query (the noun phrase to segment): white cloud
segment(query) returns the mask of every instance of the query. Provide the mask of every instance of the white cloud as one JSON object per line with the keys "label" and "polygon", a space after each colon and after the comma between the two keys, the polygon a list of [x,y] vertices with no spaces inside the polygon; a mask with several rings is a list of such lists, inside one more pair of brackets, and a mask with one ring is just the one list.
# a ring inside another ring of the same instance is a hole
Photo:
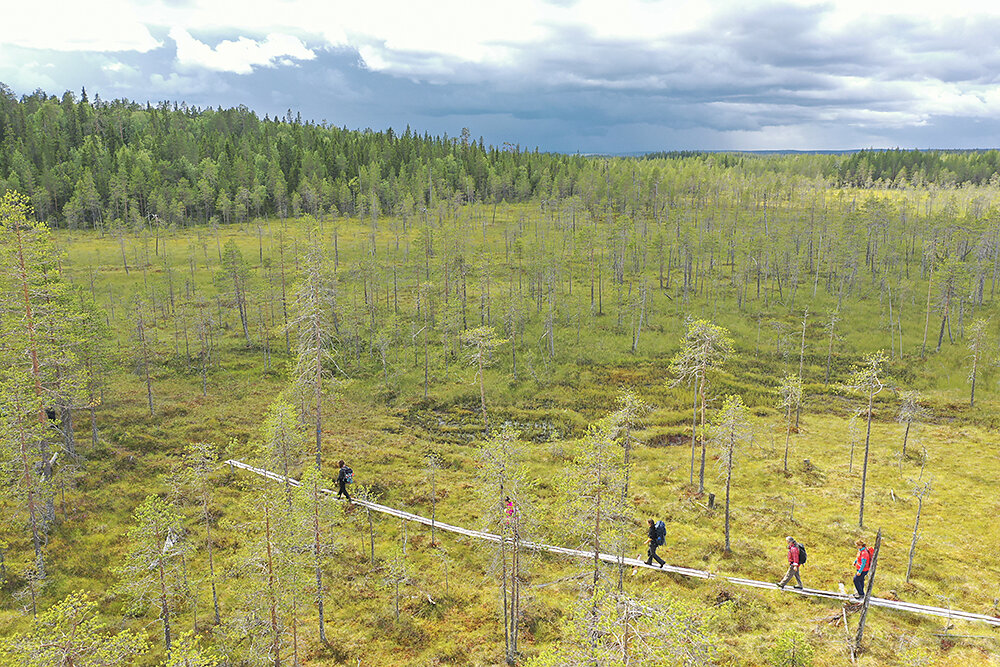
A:
{"label": "white cloud", "polygon": [[238,40],[223,40],[214,48],[195,38],[184,28],[172,28],[169,35],[176,42],[178,63],[186,67],[199,67],[215,71],[248,74],[252,72],[255,66],[272,67],[279,63],[290,63],[289,59],[308,60],[315,58],[315,53],[304,45],[302,41],[293,36],[277,33],[267,35],[261,42],[241,36]]}
{"label": "white cloud", "polygon": [[119,52],[128,51],[147,52],[160,46],[161,42],[153,37],[145,22],[136,11],[132,4],[124,0],[103,0],[99,2],[84,2],[77,0],[30,0],[29,2],[12,4],[4,10],[0,32],[0,44],[58,51],[80,51]]}

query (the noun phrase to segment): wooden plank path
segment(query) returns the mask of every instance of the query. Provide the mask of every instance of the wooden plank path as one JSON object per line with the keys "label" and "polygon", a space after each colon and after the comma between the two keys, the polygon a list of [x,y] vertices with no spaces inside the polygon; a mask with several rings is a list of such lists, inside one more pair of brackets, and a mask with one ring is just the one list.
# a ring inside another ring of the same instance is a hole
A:
{"label": "wooden plank path", "polygon": [[[617,565],[622,562],[627,566],[667,572],[698,579],[725,581],[740,586],[779,590],[776,584],[686,567],[667,565],[661,567],[648,565],[642,560],[631,558],[622,559],[615,555],[600,553],[599,560]],[[1000,618],[993,616],[894,600],[872,597],[869,605],[905,612],[973,622],[982,622],[1000,628]],[[433,526],[437,529],[491,542],[500,542],[501,536],[494,534],[453,525],[394,508],[363,500],[353,500],[354,504],[385,514],[417,523]],[[521,541],[525,548],[578,558],[593,559],[594,552],[527,541]],[[297,487],[302,485],[297,481],[262,468],[255,467],[238,460],[229,459],[225,464],[251,472],[267,479]],[[788,587],[783,591],[805,596],[822,598],[844,602],[854,601],[849,597],[836,592],[805,588],[801,590]],[[337,492],[323,488],[323,493],[332,494]]]}

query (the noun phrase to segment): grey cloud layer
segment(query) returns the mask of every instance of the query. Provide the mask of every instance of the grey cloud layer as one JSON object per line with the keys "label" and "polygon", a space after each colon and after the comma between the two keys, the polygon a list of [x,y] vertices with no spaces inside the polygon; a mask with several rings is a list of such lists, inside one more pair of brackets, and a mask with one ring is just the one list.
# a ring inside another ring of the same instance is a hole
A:
{"label": "grey cloud layer", "polygon": [[[317,59],[255,70],[245,75],[177,67],[174,42],[164,37],[164,46],[145,54],[93,54],[77,58],[28,49],[0,51],[0,77],[28,93],[30,73],[12,70],[11,58],[33,63],[41,82],[78,90],[82,83],[109,96],[180,99],[204,105],[244,104],[270,113],[299,110],[307,117],[355,127],[411,126],[421,131],[457,133],[465,125],[491,142],[512,141],[553,150],[624,151],[670,148],[839,148],[872,145],[929,146],[993,146],[999,143],[1000,18],[948,19],[935,24],[900,18],[871,18],[830,29],[831,8],[772,5],[738,10],[689,33],[647,42],[604,38],[580,26],[548,25],[545,41],[537,44],[497,43],[506,57],[503,63],[471,63],[431,52],[393,50],[373,39],[335,48],[305,39]],[[377,55],[376,71],[362,62],[362,52]],[[118,71],[107,68],[113,61],[123,64]],[[233,41],[242,35],[219,35]]]}

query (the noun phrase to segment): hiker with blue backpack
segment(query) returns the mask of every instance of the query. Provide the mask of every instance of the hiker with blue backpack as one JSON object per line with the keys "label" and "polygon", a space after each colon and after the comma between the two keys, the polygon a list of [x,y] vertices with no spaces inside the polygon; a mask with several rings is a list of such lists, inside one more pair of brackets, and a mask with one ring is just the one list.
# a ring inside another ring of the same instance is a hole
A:
{"label": "hiker with blue backpack", "polygon": [[346,496],[349,503],[351,503],[351,497],[347,491],[346,485],[353,483],[353,470],[341,459],[338,463],[339,470],[337,480],[339,487],[337,498],[341,498],[342,496]]}
{"label": "hiker with blue backpack", "polygon": [[806,555],[804,546],[798,544],[792,536],[786,537],[788,563],[789,564],[787,573],[777,585],[779,589],[783,589],[793,576],[799,584],[793,587],[802,591],[803,587],[799,572],[800,566],[806,562]]}
{"label": "hiker with blue backpack", "polygon": [[646,564],[651,566],[654,559],[658,562],[661,569],[666,562],[656,554],[657,547],[663,545],[665,540],[665,525],[663,521],[655,522],[651,517],[648,521],[648,557]]}

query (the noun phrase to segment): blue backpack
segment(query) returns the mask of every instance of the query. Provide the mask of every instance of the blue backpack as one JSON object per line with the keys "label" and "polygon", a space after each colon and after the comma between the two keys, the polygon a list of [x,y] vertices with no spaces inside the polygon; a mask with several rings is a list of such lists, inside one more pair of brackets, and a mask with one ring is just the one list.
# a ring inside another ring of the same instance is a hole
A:
{"label": "blue backpack", "polygon": [[345,465],[343,469],[345,477],[345,484],[353,484],[353,471],[350,467]]}
{"label": "blue backpack", "polygon": [[662,546],[665,543],[666,529],[664,522],[661,520],[656,523],[655,527],[656,537],[656,542],[658,546]]}

